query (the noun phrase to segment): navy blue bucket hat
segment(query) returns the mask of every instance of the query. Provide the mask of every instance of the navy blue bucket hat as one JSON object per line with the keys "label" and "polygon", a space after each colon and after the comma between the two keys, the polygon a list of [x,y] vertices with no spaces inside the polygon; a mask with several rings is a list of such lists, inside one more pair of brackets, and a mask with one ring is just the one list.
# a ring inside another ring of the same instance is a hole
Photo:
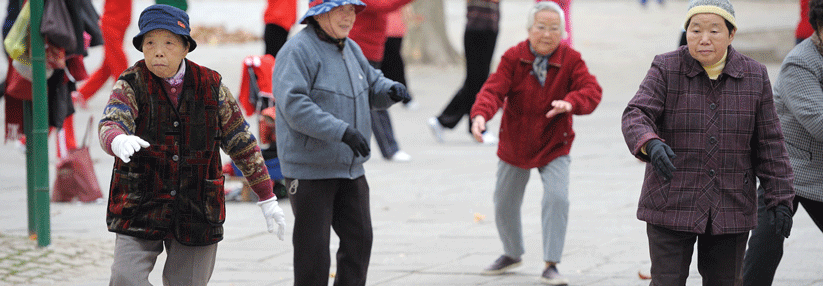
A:
{"label": "navy blue bucket hat", "polygon": [[181,36],[189,42],[189,52],[193,51],[198,46],[190,35],[189,16],[181,9],[171,6],[163,4],[155,4],[144,9],[141,13],[138,22],[139,33],[133,39],[133,44],[136,49],[142,52],[142,48],[143,36],[150,31],[157,29],[164,29]]}
{"label": "navy blue bucket hat", "polygon": [[355,12],[358,13],[366,8],[366,4],[359,0],[311,0],[309,3],[309,9],[303,17],[298,21],[302,24],[307,24],[306,19],[310,17],[323,14],[328,12],[334,8],[337,7],[351,4],[355,6]]}

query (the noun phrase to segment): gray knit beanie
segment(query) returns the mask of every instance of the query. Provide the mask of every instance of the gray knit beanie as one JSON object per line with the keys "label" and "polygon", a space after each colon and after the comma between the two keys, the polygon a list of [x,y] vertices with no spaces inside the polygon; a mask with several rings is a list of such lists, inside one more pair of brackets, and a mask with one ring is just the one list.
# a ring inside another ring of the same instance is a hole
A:
{"label": "gray knit beanie", "polygon": [[684,28],[687,29],[686,25],[694,14],[709,13],[716,14],[722,17],[733,25],[736,30],[738,27],[735,20],[735,14],[734,9],[729,0],[689,0],[689,9],[686,18],[686,23],[684,23]]}

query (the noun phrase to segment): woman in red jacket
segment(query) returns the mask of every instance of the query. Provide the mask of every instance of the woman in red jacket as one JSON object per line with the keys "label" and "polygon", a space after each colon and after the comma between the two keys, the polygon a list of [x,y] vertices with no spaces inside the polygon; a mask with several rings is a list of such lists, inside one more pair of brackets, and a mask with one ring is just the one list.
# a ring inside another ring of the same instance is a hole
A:
{"label": "woman in red jacket", "polygon": [[505,253],[485,270],[484,274],[493,275],[502,274],[507,270],[520,265],[524,251],[520,217],[520,208],[531,168],[537,168],[544,184],[544,193],[542,203],[543,258],[546,264],[540,280],[549,285],[565,285],[569,282],[557,272],[556,263],[560,262],[564,243],[569,208],[568,193],[570,149],[575,134],[572,128],[572,115],[583,115],[592,113],[601,100],[602,90],[595,77],[590,74],[579,53],[562,41],[564,32],[564,17],[562,8],[554,2],[538,2],[531,10],[528,20],[528,39],[507,50],[502,57],[496,72],[491,75],[478,94],[471,111],[472,132],[476,140],[481,142],[486,123],[499,109],[503,108],[497,154],[500,159],[494,196],[495,220]]}

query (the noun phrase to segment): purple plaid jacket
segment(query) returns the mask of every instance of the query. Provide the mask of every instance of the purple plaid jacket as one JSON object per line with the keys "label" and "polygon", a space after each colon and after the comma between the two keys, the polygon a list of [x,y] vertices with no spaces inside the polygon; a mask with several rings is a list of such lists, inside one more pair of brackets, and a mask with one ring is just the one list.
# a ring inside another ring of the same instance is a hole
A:
{"label": "purple plaid jacket", "polygon": [[649,158],[639,150],[650,139],[660,139],[670,146],[676,155],[672,162],[677,169],[671,180],[665,181],[656,174],[651,163],[647,165],[637,212],[638,219],[673,230],[697,233],[726,234],[747,232],[756,226],[756,177],[765,189],[765,201],[769,209],[781,203],[791,208],[794,195],[792,183],[793,177],[779,122],[775,110],[769,78],[765,66],[737,52],[730,45],[724,70],[717,80],[710,80],[698,61],[691,57],[686,46],[674,51],[656,56],[636,95],[630,101],[622,116],[622,130],[629,149],[639,159],[648,162]]}

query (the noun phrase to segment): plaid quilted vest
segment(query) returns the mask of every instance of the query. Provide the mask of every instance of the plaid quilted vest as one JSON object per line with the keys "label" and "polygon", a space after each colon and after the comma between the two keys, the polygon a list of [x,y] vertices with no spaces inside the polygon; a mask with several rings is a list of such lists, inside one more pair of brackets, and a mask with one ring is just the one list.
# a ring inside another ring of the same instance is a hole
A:
{"label": "plaid quilted vest", "polygon": [[149,147],[136,152],[129,163],[115,159],[107,217],[108,227],[110,231],[150,240],[163,239],[171,235],[182,244],[192,246],[209,245],[222,240],[225,215],[225,204],[220,153],[221,136],[219,114],[219,93],[221,78],[217,72],[185,60],[187,65],[178,107],[174,107],[164,90],[161,79],[151,74],[142,59],[122,74],[120,79],[127,81],[134,91],[139,114],[135,119],[135,134],[150,143]]}

